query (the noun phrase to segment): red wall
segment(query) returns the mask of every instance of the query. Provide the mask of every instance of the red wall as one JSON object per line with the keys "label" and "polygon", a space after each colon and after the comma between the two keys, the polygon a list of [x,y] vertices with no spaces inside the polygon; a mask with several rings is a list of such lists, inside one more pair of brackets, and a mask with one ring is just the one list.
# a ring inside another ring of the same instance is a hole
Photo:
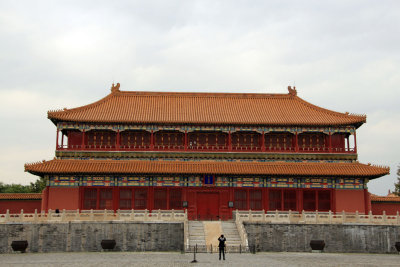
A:
{"label": "red wall", "polygon": [[346,212],[356,212],[356,211],[364,213],[367,211],[368,213],[368,206],[366,209],[366,202],[364,190],[350,190],[340,189],[335,191],[335,200],[336,200],[335,204],[335,208],[336,212],[342,212],[343,210]]}
{"label": "red wall", "polygon": [[34,213],[35,209],[37,209],[37,213],[41,211],[41,201],[40,199],[38,200],[0,200],[0,214],[5,214],[8,208],[10,213],[20,213],[22,208],[24,212],[25,213]]}
{"label": "red wall", "polygon": [[396,203],[380,202],[373,202],[371,203],[372,209],[372,213],[378,215],[384,214],[383,213],[383,211],[385,211],[387,215],[396,215],[397,211],[398,212],[400,213],[400,203]]}
{"label": "red wall", "polygon": [[51,210],[59,209],[60,211],[64,209],[69,210],[74,210],[79,209],[79,188],[77,187],[64,187],[66,188],[60,187],[48,187],[48,209],[53,209]]}

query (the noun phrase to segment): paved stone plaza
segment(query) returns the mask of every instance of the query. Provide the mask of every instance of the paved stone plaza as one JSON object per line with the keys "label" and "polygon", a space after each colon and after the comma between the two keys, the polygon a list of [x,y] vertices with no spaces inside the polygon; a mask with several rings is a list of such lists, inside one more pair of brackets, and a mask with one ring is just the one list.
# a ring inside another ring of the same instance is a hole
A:
{"label": "paved stone plaza", "polygon": [[160,267],[169,266],[242,266],[250,267],[255,266],[272,266],[276,267],[283,266],[376,266],[399,266],[400,259],[400,255],[394,254],[345,254],[323,253],[271,253],[245,254],[227,254],[227,261],[218,261],[218,254],[197,254],[198,263],[190,263],[193,258],[192,254],[146,252],[144,253],[120,252],[97,252],[83,253],[30,253],[22,254],[18,253],[6,254],[0,254],[0,266],[108,266],[156,266]]}

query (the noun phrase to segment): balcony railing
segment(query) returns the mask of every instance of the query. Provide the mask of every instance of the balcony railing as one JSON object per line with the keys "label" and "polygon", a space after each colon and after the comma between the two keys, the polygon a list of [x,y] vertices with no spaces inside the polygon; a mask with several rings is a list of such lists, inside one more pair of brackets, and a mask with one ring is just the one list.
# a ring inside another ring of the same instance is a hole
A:
{"label": "balcony railing", "polygon": [[326,212],[320,212],[318,211],[312,212],[282,211],[248,211],[237,211],[234,212],[236,221],[241,222],[257,222],[276,223],[299,224],[352,224],[350,223],[359,224],[369,224],[392,225],[400,225],[400,219],[399,212],[395,215],[386,215],[385,211],[379,215],[370,213],[366,214],[357,212]]}
{"label": "balcony railing", "polygon": [[216,152],[255,152],[278,153],[342,153],[351,154],[356,152],[355,148],[346,148],[312,147],[298,147],[297,151],[295,147],[267,147],[243,145],[241,146],[232,146],[232,147],[221,145],[200,145],[196,146],[172,145],[119,145],[121,146],[113,145],[58,145],[57,150],[61,150],[74,151],[78,150],[97,151],[193,151]]}
{"label": "balcony railing", "polygon": [[116,210],[118,211],[110,210],[64,210],[57,212],[53,210],[49,210],[47,213],[43,211],[41,212],[25,213],[21,209],[21,212],[16,214],[10,214],[8,211],[4,214],[0,214],[0,223],[21,222],[54,222],[77,221],[112,221],[116,220],[121,221],[187,221],[187,212],[183,210],[154,210],[150,211],[146,210]]}

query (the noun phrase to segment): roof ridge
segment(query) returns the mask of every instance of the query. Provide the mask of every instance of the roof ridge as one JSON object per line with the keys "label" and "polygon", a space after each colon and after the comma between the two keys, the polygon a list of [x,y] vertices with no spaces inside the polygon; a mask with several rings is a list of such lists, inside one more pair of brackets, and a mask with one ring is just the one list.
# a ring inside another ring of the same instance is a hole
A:
{"label": "roof ridge", "polygon": [[228,97],[226,96],[249,98],[261,98],[282,97],[290,97],[290,94],[286,93],[287,94],[281,93],[239,93],[231,92],[227,93],[223,92],[183,92],[171,91],[167,92],[163,91],[119,91],[119,95],[147,96],[164,97],[162,96],[179,97],[203,97],[207,98],[216,97]]}

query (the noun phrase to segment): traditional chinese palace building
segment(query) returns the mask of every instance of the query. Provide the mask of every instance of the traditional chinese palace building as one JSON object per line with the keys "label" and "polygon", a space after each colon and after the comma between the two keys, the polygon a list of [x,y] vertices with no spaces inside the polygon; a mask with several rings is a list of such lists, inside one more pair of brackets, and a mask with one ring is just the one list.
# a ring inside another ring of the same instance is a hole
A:
{"label": "traditional chinese palace building", "polygon": [[304,211],[367,212],[372,208],[367,186],[368,181],[390,173],[388,168],[358,163],[357,158],[356,130],[367,120],[365,116],[334,112],[311,104],[298,97],[295,88],[289,88],[289,94],[180,93],[120,91],[118,85],[112,86],[110,94],[97,102],[81,107],[48,112],[48,118],[55,124],[57,131],[55,159],[26,165],[24,170],[47,179],[48,184],[43,194],[42,209],[82,209],[119,209],[152,210],[187,209],[189,219],[230,219],[234,210]]}

